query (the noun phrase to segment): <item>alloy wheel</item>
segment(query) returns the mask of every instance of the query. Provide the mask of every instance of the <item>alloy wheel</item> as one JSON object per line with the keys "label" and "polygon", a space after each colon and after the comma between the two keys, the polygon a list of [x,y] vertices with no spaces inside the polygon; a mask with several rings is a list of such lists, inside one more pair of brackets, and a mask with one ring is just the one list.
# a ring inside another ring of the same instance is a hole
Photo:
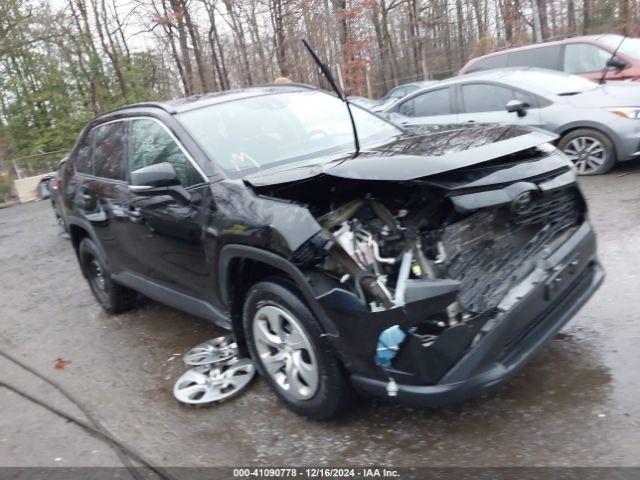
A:
{"label": "alloy wheel", "polygon": [[565,147],[563,151],[574,164],[579,174],[591,173],[600,168],[605,161],[607,153],[602,143],[593,137],[585,136],[581,136],[570,141]]}
{"label": "alloy wheel", "polygon": [[319,366],[312,345],[299,321],[291,314],[279,306],[271,305],[266,305],[259,308],[254,316],[252,325],[253,335],[259,359],[267,373],[275,382],[286,396],[293,400],[307,400],[313,397],[319,388]]}

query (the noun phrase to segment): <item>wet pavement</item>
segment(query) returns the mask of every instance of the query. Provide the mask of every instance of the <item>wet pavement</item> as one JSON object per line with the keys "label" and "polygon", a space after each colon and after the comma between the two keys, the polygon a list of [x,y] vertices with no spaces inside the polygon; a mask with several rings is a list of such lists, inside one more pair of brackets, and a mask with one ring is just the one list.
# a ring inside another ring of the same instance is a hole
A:
{"label": "wet pavement", "polygon": [[[48,201],[0,209],[0,348],[61,383],[87,406],[115,435],[159,464],[173,466],[294,465],[497,466],[583,466],[640,465],[640,253],[640,163],[602,177],[581,179],[599,240],[599,254],[607,273],[606,283],[559,335],[513,380],[492,394],[451,408],[423,410],[376,401],[361,401],[345,419],[327,423],[307,422],[285,409],[259,379],[240,397],[215,407],[197,408],[180,405],[172,396],[173,381],[185,370],[179,355],[195,344],[224,332],[206,322],[147,300],[135,311],[110,317],[97,306],[78,268],[70,244],[58,234]],[[10,392],[0,388],[0,465],[33,466],[121,466],[119,460],[106,444]],[[0,357],[0,380],[19,386],[73,414],[81,414],[54,390]],[[58,357],[72,362],[63,369],[53,368]]]}

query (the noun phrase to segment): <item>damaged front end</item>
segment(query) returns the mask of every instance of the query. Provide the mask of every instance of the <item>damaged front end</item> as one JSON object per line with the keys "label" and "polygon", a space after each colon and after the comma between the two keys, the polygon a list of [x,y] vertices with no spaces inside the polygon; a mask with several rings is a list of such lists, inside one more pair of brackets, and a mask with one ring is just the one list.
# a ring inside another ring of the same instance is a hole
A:
{"label": "damaged front end", "polygon": [[[452,400],[443,385],[459,385],[483,374],[482,388],[495,384],[496,372],[515,371],[551,333],[556,332],[585,301],[603,278],[595,259],[595,240],[586,219],[586,207],[572,171],[560,154],[545,146],[529,148],[482,164],[413,179],[387,181],[348,178],[326,175],[307,181],[263,187],[263,193],[306,204],[322,229],[294,253],[291,259],[306,276],[323,310],[335,325],[338,334],[332,341],[359,387],[372,393],[396,395],[425,404],[447,403]],[[558,310],[588,274],[588,292]],[[457,392],[456,399],[468,396]]]}

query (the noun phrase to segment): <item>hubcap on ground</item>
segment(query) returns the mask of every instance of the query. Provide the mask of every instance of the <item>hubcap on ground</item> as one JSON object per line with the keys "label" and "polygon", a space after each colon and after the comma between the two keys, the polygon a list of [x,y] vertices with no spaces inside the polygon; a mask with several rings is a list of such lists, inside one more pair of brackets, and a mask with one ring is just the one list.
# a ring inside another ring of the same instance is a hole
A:
{"label": "hubcap on ground", "polygon": [[212,364],[196,366],[183,374],[176,382],[174,389],[174,395],[180,402],[196,405],[204,405],[225,400],[239,393],[249,384],[255,373],[255,368],[250,359],[241,358],[226,364]]}
{"label": "hubcap on ground", "polygon": [[564,152],[567,156],[574,164],[579,174],[591,173],[600,167],[606,161],[606,153],[603,145],[596,139],[592,137],[585,136],[583,137],[578,137],[569,142],[564,148]]}
{"label": "hubcap on ground", "polygon": [[219,337],[209,340],[198,345],[190,350],[184,355],[183,359],[186,364],[194,366],[216,364],[227,361],[233,357],[239,355],[238,346],[232,336],[227,336]]}
{"label": "hubcap on ground", "polygon": [[305,400],[311,398],[317,392],[319,385],[319,377],[318,364],[311,344],[300,323],[294,316],[278,306],[268,305],[259,308],[254,316],[252,328],[259,359],[270,377],[277,383],[287,397],[296,400]]}

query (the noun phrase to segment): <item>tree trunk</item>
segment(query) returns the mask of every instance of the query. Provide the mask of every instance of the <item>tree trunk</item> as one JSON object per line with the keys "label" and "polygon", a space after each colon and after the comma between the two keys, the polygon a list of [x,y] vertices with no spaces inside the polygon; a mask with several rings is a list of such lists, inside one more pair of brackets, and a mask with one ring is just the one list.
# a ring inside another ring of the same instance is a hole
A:
{"label": "tree trunk", "polygon": [[199,36],[197,33],[197,29],[192,20],[187,4],[187,0],[181,0],[180,5],[182,10],[184,21],[190,37],[196,63],[198,70],[198,75],[201,86],[201,92],[205,92],[210,91],[210,87],[206,73],[205,65],[203,59]]}
{"label": "tree trunk", "polygon": [[575,12],[575,5],[574,0],[567,0],[567,34],[574,35],[576,31]]}
{"label": "tree trunk", "polygon": [[193,68],[191,62],[188,45],[184,19],[184,13],[180,0],[169,0],[173,15],[172,16],[175,21],[178,34],[177,37],[180,50],[180,59],[184,69],[184,73],[187,89],[186,95],[191,95],[195,93],[194,87]]}
{"label": "tree trunk", "polygon": [[225,62],[225,58],[223,49],[221,45],[217,28],[216,15],[216,11],[214,3],[207,0],[203,0],[208,14],[210,25],[208,33],[208,37],[211,50],[213,64],[218,77],[219,83],[222,90],[225,90],[230,88],[229,78]]}
{"label": "tree trunk", "polygon": [[274,44],[277,62],[279,70],[281,76],[288,77],[290,74],[287,62],[285,46],[285,34],[283,10],[283,0],[271,0],[270,3],[272,22],[274,33]]}
{"label": "tree trunk", "polygon": [[630,35],[629,26],[629,14],[630,16],[629,0],[619,0],[619,19],[621,30],[621,34],[626,36]]}
{"label": "tree trunk", "polygon": [[591,24],[590,26],[591,20],[591,0],[584,0],[583,7],[583,19],[582,32],[584,36],[590,32]]}
{"label": "tree trunk", "polygon": [[253,77],[251,71],[245,39],[244,30],[242,26],[242,22],[238,20],[236,11],[233,7],[233,0],[223,0],[228,14],[230,18],[230,25],[234,34],[243,72],[244,82],[245,86],[253,85]]}
{"label": "tree trunk", "polygon": [[542,21],[540,11],[540,6],[537,0],[531,0],[532,11],[532,15],[533,19],[532,19],[534,35],[534,40],[538,43],[543,41],[542,25]]}

